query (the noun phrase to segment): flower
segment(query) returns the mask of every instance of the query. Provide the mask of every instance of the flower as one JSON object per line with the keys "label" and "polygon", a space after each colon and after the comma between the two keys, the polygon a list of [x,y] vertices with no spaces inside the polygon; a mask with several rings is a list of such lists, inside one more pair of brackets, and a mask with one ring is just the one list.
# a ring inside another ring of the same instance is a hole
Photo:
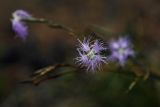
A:
{"label": "flower", "polygon": [[32,18],[32,16],[30,14],[23,10],[15,10],[17,11],[13,12],[12,17],[13,15],[13,19],[11,19],[12,24],[12,28],[16,34],[16,36],[20,37],[22,40],[25,40],[28,35],[28,28],[24,22],[23,21],[23,20]]}
{"label": "flower", "polygon": [[80,43],[79,48],[77,48],[78,54],[79,52],[79,57],[76,58],[76,60],[80,66],[81,65],[82,67],[86,67],[88,72],[90,70],[93,71],[94,71],[101,68],[102,63],[106,63],[106,61],[107,57],[106,57],[102,55],[101,56],[101,51],[106,50],[106,48],[104,48],[103,43],[98,40],[92,41],[89,39],[84,38],[83,42],[79,40],[78,40]]}
{"label": "flower", "polygon": [[111,59],[113,59],[114,61],[114,59],[118,60],[118,61],[121,66],[125,66],[124,65],[126,61],[129,56],[134,56],[134,52],[132,48],[133,48],[133,46],[127,37],[121,37],[117,40],[111,40],[109,44],[109,47],[111,51]]}

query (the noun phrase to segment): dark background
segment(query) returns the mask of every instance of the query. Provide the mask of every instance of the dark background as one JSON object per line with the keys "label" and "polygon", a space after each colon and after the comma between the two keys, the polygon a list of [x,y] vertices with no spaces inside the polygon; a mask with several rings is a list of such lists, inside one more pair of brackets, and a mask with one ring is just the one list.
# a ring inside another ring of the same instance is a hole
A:
{"label": "dark background", "polygon": [[[0,2],[0,81],[0,107],[78,107],[156,107],[160,106],[160,84],[159,80],[154,80],[140,81],[133,89],[130,93],[126,94],[125,91],[134,78],[129,76],[114,73],[100,72],[94,75],[85,73],[67,75],[60,78],[44,82],[38,86],[20,84],[19,82],[28,78],[30,74],[36,70],[52,64],[67,62],[73,63],[73,58],[76,57],[76,49],[77,43],[76,39],[71,37],[68,33],[62,30],[51,29],[42,24],[29,24],[29,35],[25,43],[21,39],[17,38],[12,30],[11,25],[12,12],[18,9],[22,9],[27,11],[35,17],[51,19],[52,20],[63,23],[68,26],[72,27],[75,31],[82,34],[94,24],[93,30],[101,35],[103,35],[106,41],[123,34],[135,35],[132,37],[137,51],[141,51],[147,56],[146,61],[151,63],[150,68],[151,69],[158,74],[160,74],[160,46],[159,42],[160,38],[160,0],[6,0]],[[104,28],[109,33],[103,32]],[[103,27],[103,30],[100,28]]]}

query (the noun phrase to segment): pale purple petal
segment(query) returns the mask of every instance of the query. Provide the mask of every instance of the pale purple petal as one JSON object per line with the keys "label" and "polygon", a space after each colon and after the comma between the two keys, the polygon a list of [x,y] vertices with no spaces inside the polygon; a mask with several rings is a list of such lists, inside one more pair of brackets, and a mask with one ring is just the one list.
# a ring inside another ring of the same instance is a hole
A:
{"label": "pale purple petal", "polygon": [[86,37],[83,41],[82,43],[78,38],[79,43],[80,41],[81,47],[80,45],[81,50],[86,52],[90,50],[90,45],[89,47],[90,41],[91,40],[87,40]]}
{"label": "pale purple petal", "polygon": [[114,50],[119,48],[120,47],[118,42],[112,40],[109,45],[110,49],[113,49]]}
{"label": "pale purple petal", "polygon": [[23,23],[19,21],[13,20],[12,21],[12,28],[16,34],[16,36],[20,37],[21,39],[25,40],[28,34],[28,30],[27,26]]}
{"label": "pale purple petal", "polygon": [[128,46],[129,44],[130,46],[130,43],[127,37],[123,37],[125,38],[119,38],[118,42],[120,47],[123,48],[127,48]]}
{"label": "pale purple petal", "polygon": [[106,50],[106,48],[104,48],[103,43],[97,40],[96,40],[92,46],[95,51],[98,52],[103,51],[101,50]]}

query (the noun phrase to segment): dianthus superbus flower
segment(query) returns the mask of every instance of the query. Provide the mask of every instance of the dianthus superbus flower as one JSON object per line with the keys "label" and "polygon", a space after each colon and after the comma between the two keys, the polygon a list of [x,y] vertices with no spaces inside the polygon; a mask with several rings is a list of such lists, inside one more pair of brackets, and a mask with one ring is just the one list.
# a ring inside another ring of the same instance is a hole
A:
{"label": "dianthus superbus flower", "polygon": [[94,72],[95,70],[96,72],[96,70],[101,68],[102,63],[106,63],[106,61],[107,57],[106,57],[102,55],[101,56],[101,51],[106,50],[106,48],[104,48],[103,43],[98,40],[92,41],[89,39],[84,38],[84,40],[82,41],[78,40],[80,43],[79,47],[77,48],[79,55],[80,56],[76,58],[76,60],[80,66],[81,65],[83,67],[87,68],[87,72],[88,71],[90,70]]}
{"label": "dianthus superbus flower", "polygon": [[20,37],[21,39],[25,40],[28,35],[28,28],[25,23],[24,21],[23,23],[23,20],[32,18],[32,16],[30,14],[23,10],[16,10],[15,13],[14,11],[12,15],[13,17],[12,21],[11,19],[12,23],[12,28],[16,34],[16,36]]}
{"label": "dianthus superbus flower", "polygon": [[132,44],[131,43],[127,37],[121,37],[117,40],[111,40],[109,44],[109,47],[111,51],[111,58],[114,60],[118,60],[119,64],[122,66],[124,65],[126,61],[129,56],[134,56],[134,52],[132,48],[133,48]]}

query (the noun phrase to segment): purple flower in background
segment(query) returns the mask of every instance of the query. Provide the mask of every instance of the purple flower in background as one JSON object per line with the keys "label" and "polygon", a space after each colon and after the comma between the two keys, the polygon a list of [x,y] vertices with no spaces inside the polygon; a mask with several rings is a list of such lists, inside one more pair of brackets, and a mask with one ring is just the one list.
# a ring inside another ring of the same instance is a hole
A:
{"label": "purple flower in background", "polygon": [[86,67],[88,72],[89,70],[94,71],[101,68],[102,63],[106,63],[106,61],[107,57],[106,57],[102,55],[101,56],[101,51],[105,50],[107,48],[104,48],[103,43],[98,40],[92,41],[90,39],[86,39],[86,37],[83,41],[83,42],[79,40],[78,40],[80,43],[79,48],[77,49],[80,56],[76,58],[76,60],[80,66],[81,65],[82,67]]}
{"label": "purple flower in background", "polygon": [[11,19],[12,23],[12,28],[16,34],[16,36],[20,37],[21,39],[25,40],[28,35],[28,28],[24,22],[22,21],[26,19],[31,19],[32,17],[30,14],[23,10],[16,10],[15,13],[14,11],[12,15],[13,17],[12,21]]}
{"label": "purple flower in background", "polygon": [[109,44],[109,47],[111,51],[111,59],[113,59],[118,60],[120,65],[123,66],[124,66],[124,65],[126,61],[129,56],[134,56],[134,52],[132,48],[133,47],[128,38],[126,37],[122,37],[117,40],[111,40]]}

